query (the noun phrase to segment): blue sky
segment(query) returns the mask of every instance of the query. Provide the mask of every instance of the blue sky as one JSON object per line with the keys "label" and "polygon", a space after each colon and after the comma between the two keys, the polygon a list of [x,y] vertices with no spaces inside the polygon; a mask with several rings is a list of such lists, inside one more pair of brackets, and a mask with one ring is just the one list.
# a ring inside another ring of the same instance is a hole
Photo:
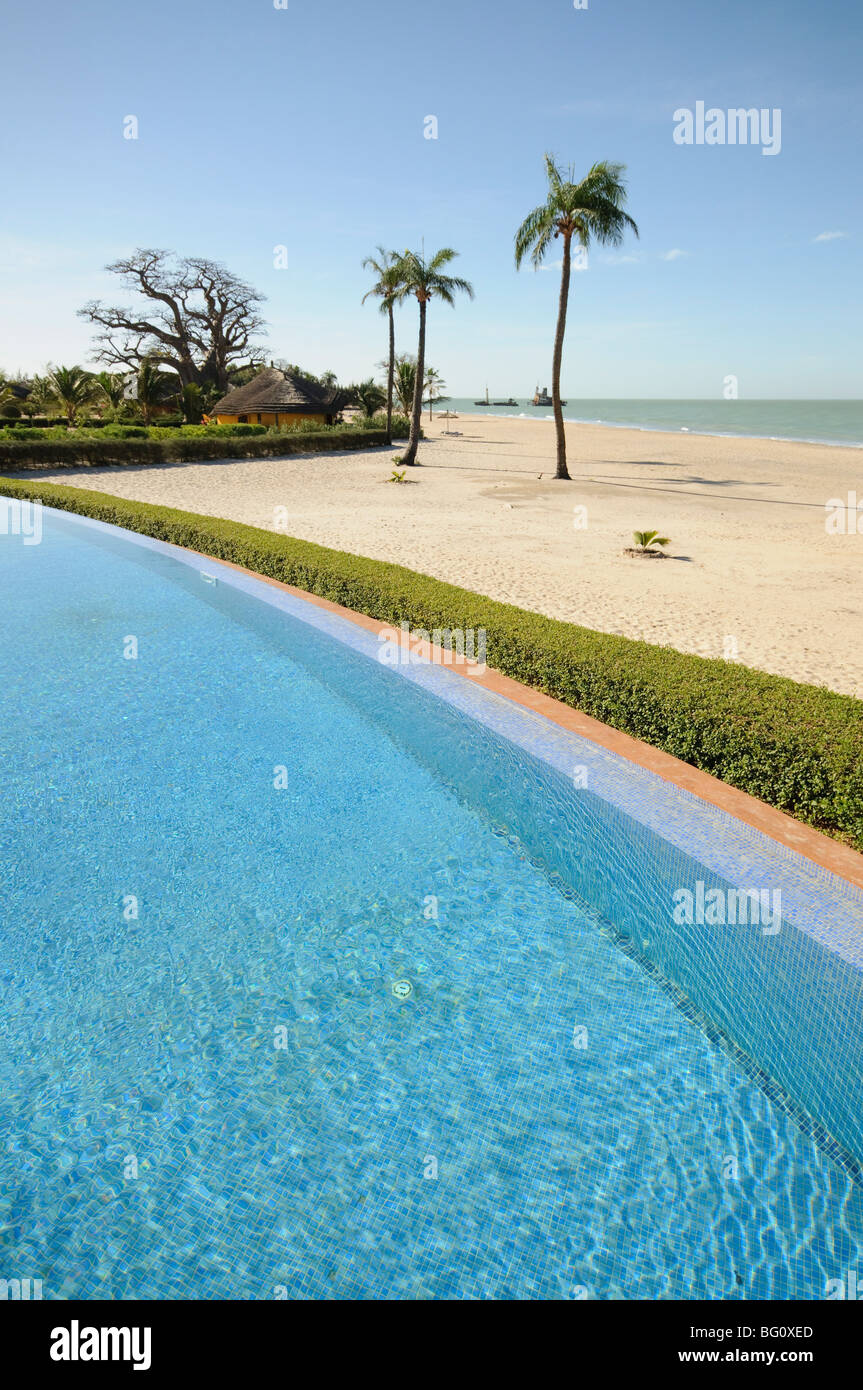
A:
{"label": "blue sky", "polygon": [[[430,311],[428,354],[454,395],[524,393],[549,380],[558,270],[515,273],[511,245],[518,222],[544,195],[542,156],[546,148],[582,171],[600,157],[627,163],[631,211],[642,233],[617,252],[597,251],[573,280],[562,388],[569,397],[719,397],[727,374],[737,376],[741,398],[861,396],[861,117],[857,104],[863,16],[844,0],[589,0],[585,11],[566,0],[441,0],[419,4],[380,0],[290,0],[283,11],[270,0],[148,0],[146,7],[95,0],[76,6],[49,0],[37,8],[5,6],[2,92],[5,192],[0,248],[0,366],[9,371],[87,359],[90,329],[74,312],[89,297],[123,298],[101,267],[137,246],[159,246],[223,261],[267,295],[268,352],[350,381],[369,374],[385,351],[385,321],[360,301],[367,285],[361,259],[376,246],[454,246],[477,299]],[[716,108],[781,108],[782,148],[774,157],[753,146],[675,144],[673,113],[699,101]],[[416,311],[406,307],[398,316],[399,347],[414,347]],[[139,139],[123,139],[125,116],[138,116]],[[288,270],[272,265],[276,245],[288,247]],[[423,138],[426,116],[438,117],[438,140]]]}

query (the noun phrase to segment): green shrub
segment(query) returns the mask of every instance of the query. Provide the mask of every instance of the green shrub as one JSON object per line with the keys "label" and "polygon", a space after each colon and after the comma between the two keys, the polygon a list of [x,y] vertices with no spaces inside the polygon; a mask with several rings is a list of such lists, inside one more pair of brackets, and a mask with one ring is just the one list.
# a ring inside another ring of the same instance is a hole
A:
{"label": "green shrub", "polygon": [[[0,493],[36,499],[233,562],[395,625],[406,619],[415,628],[485,629],[489,665],[726,782],[863,850],[863,703],[853,698],[724,662],[586,629],[503,604],[396,565],[348,554],[241,524],[58,485],[0,478]],[[152,441],[132,441],[113,446],[138,450],[158,449]],[[235,447],[263,447],[273,442],[284,450],[282,441],[236,441]],[[332,432],[333,447],[345,447],[346,436]],[[188,440],[187,447],[215,441]]]}
{"label": "green shrub", "polygon": [[48,426],[44,428],[27,428],[13,429],[0,433],[0,442],[11,441],[19,441],[26,442],[42,439],[64,439],[77,437],[77,433],[70,436],[69,427],[64,424]]}
{"label": "green shrub", "polygon": [[[172,433],[170,437],[176,436],[184,438],[202,438],[207,436],[208,431],[208,427],[202,424],[184,424]],[[164,433],[157,428],[153,428],[150,437],[161,439],[168,437]],[[230,430],[232,427],[226,425],[225,430]]]}
{"label": "green shrub", "polygon": [[255,436],[268,434],[268,427],[256,424],[186,425],[178,417],[174,420],[163,420],[146,427],[141,421],[112,421],[88,420],[71,430],[65,421],[53,422],[40,431],[20,421],[10,422],[7,427],[0,426],[0,439],[69,438],[75,439],[100,437],[115,438],[149,438],[161,441],[175,437],[213,437],[224,438]]}
{"label": "green shrub", "polygon": [[[393,413],[392,422],[392,439],[408,439],[410,432],[410,420],[406,415]],[[361,422],[364,428],[386,428],[386,412],[379,412],[370,419],[363,419]]]}
{"label": "green shrub", "polygon": [[99,433],[99,438],[120,439],[148,439],[148,431],[146,427],[140,426],[109,423],[104,426]]}
{"label": "green shrub", "polygon": [[0,439],[8,427],[25,429],[29,430],[32,427],[42,429],[57,425],[66,425],[65,420],[42,416],[26,420],[24,419],[9,421],[0,420]]}
{"label": "green shrub", "polygon": [[261,424],[240,423],[232,424],[224,424],[212,423],[202,426],[207,436],[226,437],[225,438],[264,435],[268,433],[268,427]]}
{"label": "green shrub", "polygon": [[336,426],[322,426],[318,421],[299,418],[292,421],[289,416],[283,423],[268,427],[268,433],[273,434],[297,434],[318,433],[324,431],[332,431]]}
{"label": "green shrub", "polygon": [[177,432],[155,437],[125,438],[105,437],[105,429],[96,434],[57,432],[61,436],[31,442],[31,434],[25,440],[0,438],[0,466],[13,470],[46,470],[95,466],[118,466],[219,459],[231,459],[286,456],[301,453],[335,452],[342,450],[371,448],[385,443],[383,433],[375,431],[325,431],[270,435],[261,427],[255,427],[254,438]]}

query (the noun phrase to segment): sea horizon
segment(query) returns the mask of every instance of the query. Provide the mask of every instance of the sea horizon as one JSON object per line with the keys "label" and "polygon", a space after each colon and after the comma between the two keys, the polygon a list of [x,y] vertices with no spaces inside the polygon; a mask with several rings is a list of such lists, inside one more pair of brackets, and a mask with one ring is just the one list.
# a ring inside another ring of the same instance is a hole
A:
{"label": "sea horizon", "polygon": [[[782,442],[797,442],[863,448],[863,400],[846,398],[802,400],[778,399],[725,400],[688,398],[672,399],[649,398],[565,398],[564,419],[569,422],[656,432],[674,432],[723,437],[761,438]],[[501,418],[552,419],[551,407],[532,406],[532,394],[515,398],[517,406],[478,404],[480,397],[445,397],[435,408],[436,416],[448,409],[464,414],[490,415]]]}

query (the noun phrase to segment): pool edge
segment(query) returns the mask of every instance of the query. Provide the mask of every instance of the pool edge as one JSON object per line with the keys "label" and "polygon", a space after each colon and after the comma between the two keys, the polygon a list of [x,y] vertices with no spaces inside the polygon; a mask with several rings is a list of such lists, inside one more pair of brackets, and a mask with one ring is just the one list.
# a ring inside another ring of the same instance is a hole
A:
{"label": "pool edge", "polygon": [[[422,650],[437,664],[483,688],[518,705],[640,767],[722,811],[856,887],[863,890],[863,855],[842,843],[661,750],[609,726],[548,695],[524,685],[490,667],[478,668],[474,662],[429,643],[422,643]],[[327,599],[231,562],[189,548],[188,552],[205,561],[244,574],[349,621],[375,635],[383,633],[398,634],[391,622],[375,619]]]}

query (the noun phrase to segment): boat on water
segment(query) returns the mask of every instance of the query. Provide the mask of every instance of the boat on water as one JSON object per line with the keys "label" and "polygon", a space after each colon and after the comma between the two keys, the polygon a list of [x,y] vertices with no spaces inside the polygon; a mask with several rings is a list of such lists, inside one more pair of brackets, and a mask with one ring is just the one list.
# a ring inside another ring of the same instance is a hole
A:
{"label": "boat on water", "polygon": [[[536,407],[549,407],[553,406],[553,399],[549,396],[547,387],[543,387],[541,392],[538,385],[532,403]],[[561,406],[565,406],[568,402],[565,400],[561,400]]]}
{"label": "boat on water", "polygon": [[520,403],[511,397],[506,400],[490,400],[487,386],[486,387],[485,398],[474,402],[475,405],[485,407],[494,406],[515,407]]}

